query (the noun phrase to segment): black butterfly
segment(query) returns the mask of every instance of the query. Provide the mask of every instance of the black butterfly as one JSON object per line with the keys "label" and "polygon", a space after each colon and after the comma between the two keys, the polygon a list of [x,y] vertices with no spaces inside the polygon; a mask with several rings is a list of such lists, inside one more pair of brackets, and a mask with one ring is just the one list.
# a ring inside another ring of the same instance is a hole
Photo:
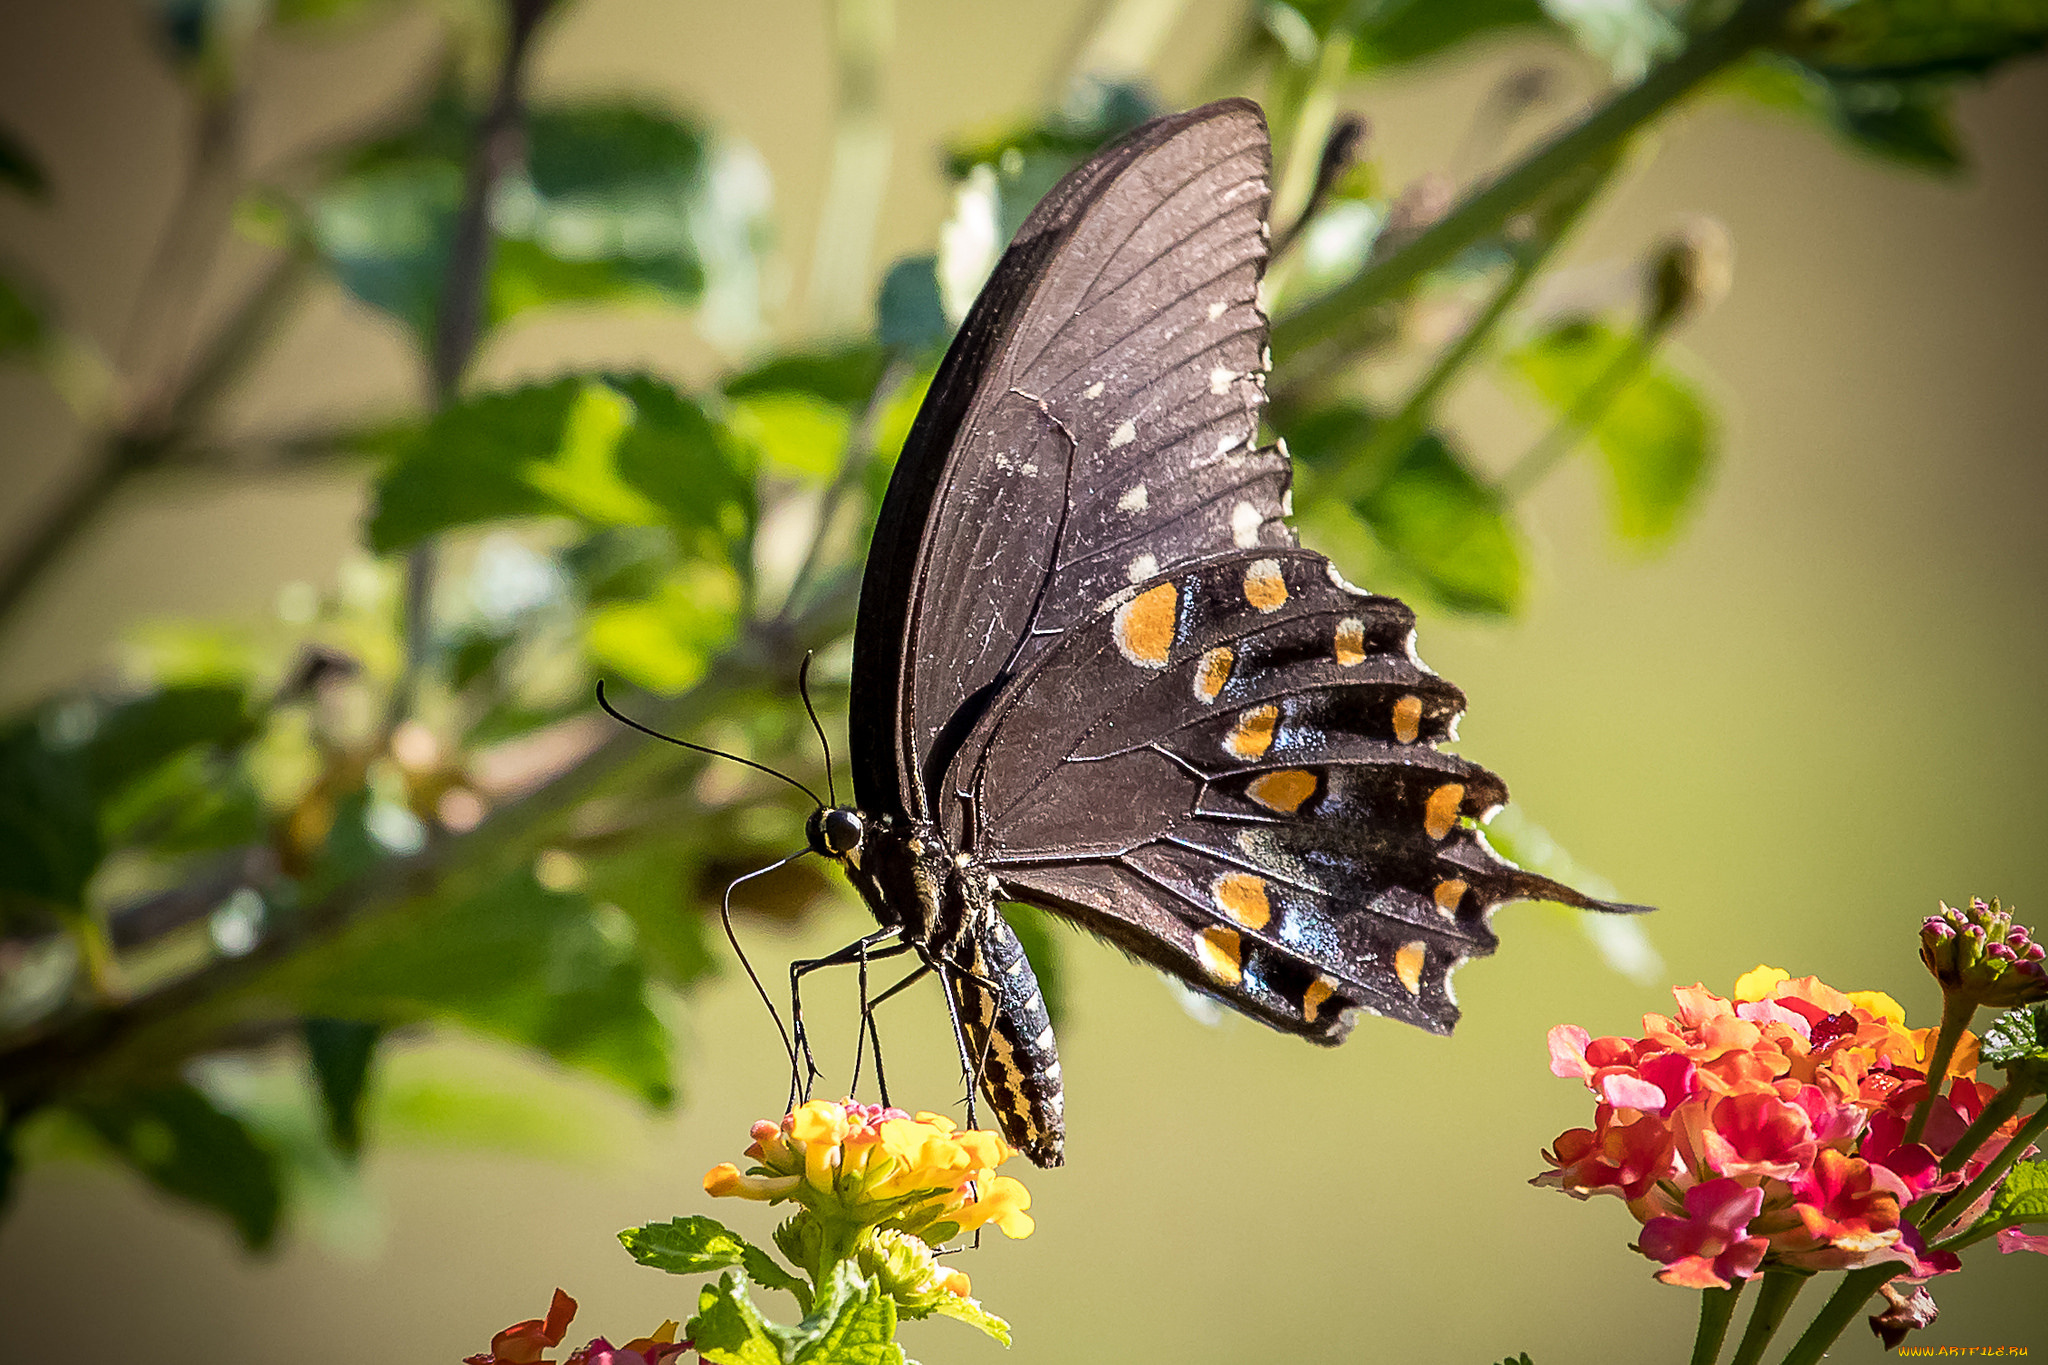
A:
{"label": "black butterfly", "polygon": [[946,983],[958,1040],[1011,1142],[1042,1166],[1063,1159],[1063,1094],[1053,1033],[1033,971],[997,903],[1013,899],[1048,909],[1258,1020],[1327,1045],[1340,1041],[1361,1009],[1446,1033],[1457,1019],[1450,972],[1497,945],[1487,919],[1500,902],[1531,897],[1620,911],[1500,860],[1475,828],[1507,795],[1492,773],[1435,747],[1451,737],[1465,698],[1414,655],[1411,611],[1349,585],[1323,556],[1299,549],[1286,523],[1291,467],[1283,446],[1256,448],[1268,359],[1257,291],[1269,250],[1269,139],[1257,105],[1230,99],[1148,123],[1067,175],[1025,221],[947,353],[893,474],[866,567],[855,639],[850,718],[857,807],[821,809],[810,820],[810,847],[840,861],[883,928],[829,961],[865,957],[893,937]]}

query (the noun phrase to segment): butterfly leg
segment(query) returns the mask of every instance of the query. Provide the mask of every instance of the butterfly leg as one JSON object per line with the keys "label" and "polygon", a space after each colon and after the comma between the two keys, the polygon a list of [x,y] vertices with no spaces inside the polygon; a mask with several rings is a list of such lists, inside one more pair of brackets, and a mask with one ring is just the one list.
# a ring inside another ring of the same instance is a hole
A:
{"label": "butterfly leg", "polygon": [[793,1110],[798,1103],[809,1097],[811,1081],[823,1078],[810,1046],[802,1011],[800,982],[804,976],[823,967],[846,965],[897,956],[910,950],[906,943],[887,944],[888,940],[898,935],[898,929],[885,927],[821,958],[793,961],[790,968],[793,1055],[789,1108]]}
{"label": "butterfly leg", "polygon": [[[863,1018],[867,1035],[873,1041],[878,1087],[882,1104],[887,1107],[891,1103],[883,1065],[882,1050],[875,1013],[880,1006],[932,973],[933,967],[922,965],[872,999],[867,999],[863,993]],[[855,1076],[855,1087],[858,1083],[859,1057],[857,1052]]]}

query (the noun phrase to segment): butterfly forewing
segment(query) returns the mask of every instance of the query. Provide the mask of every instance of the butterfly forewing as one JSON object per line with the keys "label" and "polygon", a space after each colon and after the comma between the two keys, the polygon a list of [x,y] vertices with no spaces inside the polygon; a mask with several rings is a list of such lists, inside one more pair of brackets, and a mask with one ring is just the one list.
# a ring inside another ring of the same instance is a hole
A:
{"label": "butterfly forewing", "polygon": [[[1236,543],[1292,543],[1281,518],[1288,478],[1285,457],[1252,451],[1261,403],[1265,325],[1255,300],[1266,254],[1267,139],[1256,105],[1236,100],[1150,125],[1135,141],[1074,173],[1024,224],[942,370],[934,403],[959,409],[957,424],[919,423],[903,458],[927,469],[893,485],[877,534],[856,648],[856,769],[880,766],[881,729],[860,719],[886,684],[897,722],[890,763],[904,804],[958,832],[958,813],[937,792],[939,773],[997,685],[1117,586]],[[899,586],[875,557],[908,559],[907,546],[886,544],[917,519],[921,535],[914,565]],[[900,591],[907,609],[868,621],[866,603]],[[952,433],[943,460],[922,445]]]}

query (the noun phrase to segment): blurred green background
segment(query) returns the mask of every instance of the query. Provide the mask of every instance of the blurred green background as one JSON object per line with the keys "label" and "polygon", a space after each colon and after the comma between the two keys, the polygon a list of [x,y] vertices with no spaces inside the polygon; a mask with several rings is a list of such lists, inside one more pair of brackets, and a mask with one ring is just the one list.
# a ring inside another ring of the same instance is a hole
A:
{"label": "blurred green background", "polygon": [[[1721,991],[1759,961],[1898,996],[1917,1025],[1938,1013],[1911,934],[1938,899],[2000,894],[2038,927],[2044,637],[2043,432],[2048,430],[2048,68],[2023,62],[1961,92],[1955,114],[1969,168],[1933,176],[1830,142],[1802,120],[1721,93],[1691,104],[1639,146],[1535,293],[1534,309],[1626,305],[1645,249],[1692,213],[1720,219],[1738,250],[1733,292],[1678,337],[1668,358],[1718,404],[1727,433],[1710,489],[1668,551],[1644,555],[1609,531],[1595,466],[1572,462],[1525,506],[1532,576],[1523,613],[1502,621],[1424,606],[1420,652],[1472,698],[1460,749],[1505,775],[1521,809],[1627,897],[1661,907],[1645,928],[1664,965],[1643,983],[1611,970],[1562,911],[1524,906],[1501,914],[1502,952],[1459,975],[1465,1021],[1448,1041],[1367,1020],[1340,1051],[1320,1052],[1236,1018],[1198,1022],[1155,975],[1076,935],[1063,935],[1070,1166],[1027,1176],[1039,1232],[965,1258],[979,1297],[1016,1326],[1015,1360],[1393,1359],[1562,1361],[1682,1359],[1696,1300],[1652,1281],[1623,1210],[1528,1188],[1542,1146],[1590,1113],[1585,1091],[1548,1075],[1543,1033],[1559,1021],[1620,1033],[1695,979]],[[580,1073],[451,1030],[409,1029],[379,1058],[360,1172],[301,1187],[295,1220],[268,1254],[246,1255],[222,1222],[56,1142],[21,1174],[0,1237],[0,1356],[27,1361],[113,1352],[166,1361],[456,1360],[564,1287],[584,1303],[576,1331],[629,1337],[689,1310],[687,1286],[626,1262],[615,1229],[705,1208],[698,1179],[783,1099],[776,1037],[721,949],[721,974],[658,1006],[677,1036],[678,1107],[661,1113]],[[833,161],[833,16],[823,5],[580,0],[540,30],[530,88],[536,101],[636,96],[752,149],[772,191],[763,348],[859,324],[890,261],[933,250],[953,199],[942,148],[1029,117],[1053,99],[1107,8],[1155,19],[1112,55],[1171,107],[1214,96],[1248,24],[1244,6],[898,3],[879,71],[887,141],[872,248],[813,249]],[[373,470],[358,460],[156,471],[126,486],[26,597],[0,633],[0,703],[15,711],[55,689],[115,677],[139,628],[168,617],[274,622],[282,584],[335,585],[355,550]],[[0,198],[0,253],[32,273],[77,333],[114,348],[181,180],[191,107],[127,0],[0,10],[0,123],[37,151],[55,188],[47,204]],[[1599,94],[1609,71],[1553,38],[1510,32],[1344,87],[1340,103],[1370,118],[1373,171],[1393,191],[1432,171],[1468,180],[1502,160],[1474,120],[1506,79],[1535,66],[1551,73],[1551,98],[1504,137],[1519,148]],[[261,167],[384,125],[431,80],[456,4],[381,11],[312,37],[261,37],[249,58],[248,161]],[[400,328],[322,280],[221,415],[230,436],[391,416],[426,401],[417,357]],[[649,371],[702,390],[736,362],[681,309],[538,311],[490,335],[468,382],[481,390],[577,370]],[[91,432],[42,377],[0,369],[0,542],[23,536],[79,472]],[[2048,1348],[2038,1262],[1977,1250],[1964,1274],[1935,1284],[1944,1315],[1916,1344]],[[817,954],[859,933],[865,915],[841,887],[793,918],[815,880],[752,883],[742,927],[758,963]],[[1550,421],[1528,390],[1482,370],[1452,389],[1438,419],[1495,472]],[[955,1091],[938,999],[919,994],[884,1021],[898,1095],[937,1108]],[[941,1322],[908,1329],[905,1347],[925,1361],[997,1359],[999,1347]],[[217,316],[267,257],[249,241],[230,245],[195,309]],[[301,1063],[279,1049],[236,1057],[212,1084],[255,1087]],[[851,1021],[850,982],[820,988],[817,1016]],[[1859,1323],[1833,1358],[1880,1358]],[[818,259],[849,264],[858,286],[811,277]],[[761,1235],[767,1214],[742,1208],[729,1221]]]}

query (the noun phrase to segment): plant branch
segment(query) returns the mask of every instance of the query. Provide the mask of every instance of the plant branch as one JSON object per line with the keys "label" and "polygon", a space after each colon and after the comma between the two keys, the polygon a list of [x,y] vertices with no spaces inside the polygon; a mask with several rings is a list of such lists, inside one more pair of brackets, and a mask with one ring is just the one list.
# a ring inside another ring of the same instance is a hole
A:
{"label": "plant branch", "polygon": [[845,452],[833,479],[821,498],[816,529],[787,592],[779,618],[787,618],[818,574],[840,507],[865,476],[875,450],[876,433],[884,407],[909,375],[910,361],[899,351],[891,355],[848,435]]}
{"label": "plant branch", "polygon": [[1750,1320],[1731,1360],[1731,1365],[1757,1365],[1809,1276],[1781,1270],[1771,1270],[1762,1275],[1759,1294],[1753,1305]]}
{"label": "plant branch", "polygon": [[2014,1138],[2005,1145],[1964,1188],[1941,1201],[1932,1211],[1924,1228],[1939,1230],[1955,1217],[1964,1215],[2007,1174],[2029,1147],[2035,1144],[2048,1129],[2048,1103],[2044,1103],[2021,1127]]}
{"label": "plant branch", "polygon": [[1741,1293],[1748,1280],[1739,1279],[1725,1289],[1709,1289],[1702,1292],[1699,1323],[1689,1365],[1714,1365],[1723,1344]]}
{"label": "plant branch", "polygon": [[893,42],[893,0],[835,0],[832,9],[837,90],[832,158],[806,282],[806,293],[812,322],[828,333],[859,331],[865,321],[875,229],[886,191],[892,152],[890,130],[882,103],[885,61]]}
{"label": "plant branch", "polygon": [[[605,788],[686,760],[629,732],[620,732],[552,781],[494,811],[471,831],[431,842],[417,854],[389,858],[335,888],[244,957],[220,960],[166,987],[127,1002],[86,1008],[48,1022],[0,1051],[0,1107],[11,1120],[76,1088],[102,1083],[109,1076],[166,1073],[190,1056],[239,1035],[255,1021],[290,1007],[265,988],[273,972],[356,925],[381,915],[404,912],[420,901],[530,858],[557,836],[584,802]],[[795,671],[806,641],[830,638],[851,628],[855,603],[852,585],[845,592],[826,595],[792,622],[748,622],[732,647],[712,663],[703,682],[651,712],[647,723],[675,733],[699,726],[730,698],[756,686],[783,685]]]}
{"label": "plant branch", "polygon": [[1797,0],[1744,0],[1726,22],[1704,34],[1513,167],[1469,196],[1446,216],[1406,244],[1365,268],[1348,282],[1274,322],[1271,340],[1276,354],[1293,354],[1342,337],[1358,318],[1405,293],[1418,280],[1492,233],[1576,168],[1611,152],[1624,139],[1723,69],[1770,41]]}

